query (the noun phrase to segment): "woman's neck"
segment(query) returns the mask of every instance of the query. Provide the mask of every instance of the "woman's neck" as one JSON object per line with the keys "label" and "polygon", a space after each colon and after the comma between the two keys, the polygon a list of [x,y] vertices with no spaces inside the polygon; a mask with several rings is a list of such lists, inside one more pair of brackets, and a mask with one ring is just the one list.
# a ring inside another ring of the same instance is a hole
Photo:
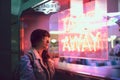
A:
{"label": "woman's neck", "polygon": [[42,57],[42,55],[43,49],[38,49],[36,48],[37,51],[40,57]]}

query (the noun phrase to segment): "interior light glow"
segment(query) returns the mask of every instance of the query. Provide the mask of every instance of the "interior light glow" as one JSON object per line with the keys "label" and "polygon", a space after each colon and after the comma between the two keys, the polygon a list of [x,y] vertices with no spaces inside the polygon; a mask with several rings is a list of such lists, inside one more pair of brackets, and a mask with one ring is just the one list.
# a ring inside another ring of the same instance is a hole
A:
{"label": "interior light glow", "polygon": [[110,36],[111,44],[112,49],[114,47],[113,43],[114,45],[114,40],[115,40],[117,36],[116,35],[112,35]]}
{"label": "interior light glow", "polygon": [[107,23],[108,26],[112,25],[116,25],[116,23],[115,22],[119,19],[115,18],[110,18]]}
{"label": "interior light glow", "polygon": [[111,40],[109,37],[108,39],[109,43]]}
{"label": "interior light glow", "polygon": [[118,13],[114,12],[112,13],[108,13],[105,15],[111,17],[115,16],[119,16],[120,14],[120,12],[116,12]]}
{"label": "interior light glow", "polygon": [[52,43],[56,43],[58,41],[56,39],[52,39],[51,41]]}
{"label": "interior light glow", "polygon": [[64,34],[66,32],[64,31],[50,31],[50,34]]}
{"label": "interior light glow", "polygon": [[115,23],[118,19],[116,18],[110,18],[110,22],[111,21]]}
{"label": "interior light glow", "polygon": [[116,25],[117,25],[117,24],[109,20],[107,23],[107,26]]}

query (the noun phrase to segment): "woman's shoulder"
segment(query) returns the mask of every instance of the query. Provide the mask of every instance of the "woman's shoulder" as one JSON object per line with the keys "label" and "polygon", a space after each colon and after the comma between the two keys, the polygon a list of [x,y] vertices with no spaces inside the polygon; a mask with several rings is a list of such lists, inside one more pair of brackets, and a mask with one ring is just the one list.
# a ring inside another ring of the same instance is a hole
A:
{"label": "woman's shoulder", "polygon": [[32,67],[33,65],[33,61],[31,61],[30,57],[26,54],[22,56],[21,55],[20,62],[21,67]]}
{"label": "woman's shoulder", "polygon": [[24,55],[20,57],[20,61],[22,62],[23,61],[27,61],[25,62],[30,61],[29,56],[26,54],[28,53],[24,54]]}
{"label": "woman's shoulder", "polygon": [[21,59],[28,58],[27,54],[29,53],[27,53],[23,55],[22,54]]}

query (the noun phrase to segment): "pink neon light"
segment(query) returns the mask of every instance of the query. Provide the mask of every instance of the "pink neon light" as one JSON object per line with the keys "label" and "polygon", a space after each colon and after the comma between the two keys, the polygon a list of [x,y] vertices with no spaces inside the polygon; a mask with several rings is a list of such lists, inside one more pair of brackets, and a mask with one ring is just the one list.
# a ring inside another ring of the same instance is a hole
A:
{"label": "pink neon light", "polygon": [[97,32],[96,35],[91,34],[93,33],[87,34],[77,34],[79,35],[75,34],[67,34],[69,35],[65,34],[61,36],[63,36],[61,39],[61,44],[64,44],[60,47],[62,47],[62,51],[67,51],[65,50],[72,51],[77,51],[78,52],[83,51],[81,52],[87,51],[91,51],[96,52],[94,51],[106,49],[108,48],[103,46],[108,46],[106,45],[102,45],[107,41],[105,40],[104,40],[101,33],[99,32]]}
{"label": "pink neon light", "polygon": [[60,13],[59,14],[59,21],[58,23],[59,31],[63,31],[66,33],[62,34],[59,34],[59,50],[60,56],[78,57],[85,58],[103,59],[107,59],[108,49],[108,33],[106,25],[106,19],[105,19],[101,16],[102,17],[94,16],[94,13],[83,14],[79,16],[73,16],[69,14],[69,10],[68,10]]}

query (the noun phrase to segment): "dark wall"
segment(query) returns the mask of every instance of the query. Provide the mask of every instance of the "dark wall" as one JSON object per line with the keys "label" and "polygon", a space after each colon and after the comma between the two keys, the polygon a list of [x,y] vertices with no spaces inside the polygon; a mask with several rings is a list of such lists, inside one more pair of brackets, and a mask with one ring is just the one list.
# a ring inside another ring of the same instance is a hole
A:
{"label": "dark wall", "polygon": [[11,74],[10,76],[11,72],[11,34],[10,19],[10,11],[11,13],[10,9],[11,11],[11,6],[10,5],[11,1],[9,0],[0,0],[0,80],[11,80]]}
{"label": "dark wall", "polygon": [[118,0],[107,0],[107,11],[108,13],[113,12],[118,12]]}

